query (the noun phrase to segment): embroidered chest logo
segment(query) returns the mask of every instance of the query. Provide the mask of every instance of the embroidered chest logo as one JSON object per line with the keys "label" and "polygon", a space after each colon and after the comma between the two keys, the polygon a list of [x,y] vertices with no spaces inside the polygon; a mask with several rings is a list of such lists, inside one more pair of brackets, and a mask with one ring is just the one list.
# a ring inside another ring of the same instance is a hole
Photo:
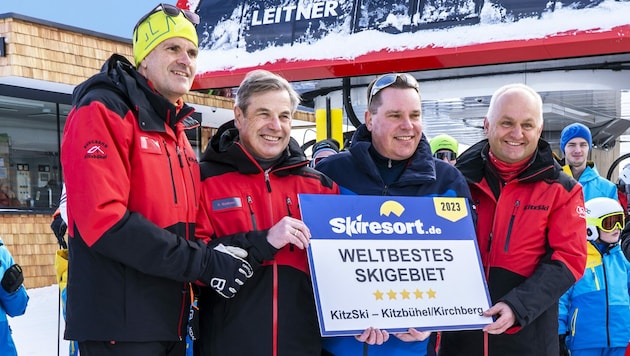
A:
{"label": "embroidered chest logo", "polygon": [[101,141],[95,140],[91,140],[86,143],[83,147],[85,149],[85,153],[84,158],[89,159],[107,159],[107,153],[106,153],[108,146],[107,144]]}
{"label": "embroidered chest logo", "polygon": [[547,211],[549,210],[549,206],[545,205],[533,205],[529,204],[524,207],[524,210],[534,210],[543,211]]}

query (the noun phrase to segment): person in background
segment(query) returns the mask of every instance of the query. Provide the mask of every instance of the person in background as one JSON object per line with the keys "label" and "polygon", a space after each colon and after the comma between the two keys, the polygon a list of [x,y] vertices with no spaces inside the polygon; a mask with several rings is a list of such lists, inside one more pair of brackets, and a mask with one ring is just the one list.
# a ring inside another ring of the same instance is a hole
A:
{"label": "person in background", "polygon": [[[459,171],[445,161],[432,157],[431,147],[422,130],[421,96],[419,86],[414,77],[405,73],[392,73],[380,76],[370,83],[367,90],[368,107],[364,117],[364,123],[358,127],[353,137],[351,146],[348,150],[329,157],[317,164],[316,169],[333,179],[340,187],[342,194],[362,195],[415,196],[445,196],[470,198],[470,192],[465,180]],[[412,328],[406,332],[394,334],[390,339],[388,331],[368,327],[363,334],[355,337],[325,337],[324,344],[325,351],[335,356],[356,355],[435,355],[435,348],[428,347],[429,332],[422,332]]]}
{"label": "person in background", "polygon": [[457,157],[459,144],[454,138],[449,135],[445,134],[441,134],[434,137],[429,141],[431,149],[432,155],[435,157],[453,165],[457,162]]}
{"label": "person in background", "polygon": [[[626,215],[626,222],[629,215],[628,206],[628,198],[630,195],[630,164],[627,164],[622,170],[619,176],[618,183],[618,191],[619,201],[622,206]],[[625,255],[628,260],[630,260],[630,224],[626,224],[623,229],[620,236],[620,242],[621,248]]]}
{"label": "person in background", "polygon": [[543,129],[542,98],[531,87],[521,84],[509,84],[498,89],[492,96],[484,122],[484,130],[487,138],[470,147],[458,157],[457,167],[468,180],[477,213],[476,234],[492,306],[482,314],[495,320],[481,330],[442,332],[439,356],[497,355],[524,356],[540,355],[554,356],[559,354],[557,333],[558,327],[558,300],[584,273],[586,254],[584,199],[581,185],[565,174],[555,160],[550,145],[540,137]]}
{"label": "person in background", "polygon": [[559,338],[561,355],[570,356],[623,356],[630,338],[630,263],[625,257],[619,245],[620,232],[624,226],[625,215],[624,210],[617,200],[606,197],[598,197],[585,202],[587,225],[588,252],[587,265],[583,277],[562,296],[559,306]]}
{"label": "person in background", "polygon": [[17,356],[18,354],[13,340],[10,326],[8,322],[7,316],[14,317],[22,315],[26,312],[29,297],[23,283],[24,279],[21,267],[15,263],[11,254],[0,237],[0,341],[0,355],[7,356]]}
{"label": "person in background", "polygon": [[618,178],[617,189],[618,196],[618,200],[624,209],[625,214],[628,219],[630,212],[629,200],[630,194],[630,164],[626,164],[621,171]]}
{"label": "person in background", "polygon": [[324,158],[335,154],[339,152],[339,143],[334,139],[324,139],[313,144],[312,149],[311,161],[309,163],[309,167],[314,167],[320,160]]}
{"label": "person in background", "polygon": [[13,207],[20,206],[20,203],[14,191],[11,190],[9,184],[4,181],[0,186],[0,207]]}
{"label": "person in background", "polygon": [[81,355],[183,356],[186,352],[185,331],[189,313],[191,282],[199,281],[211,286],[222,297],[231,298],[251,274],[251,266],[243,259],[245,251],[222,245],[208,246],[193,236],[199,195],[200,175],[196,156],[186,136],[186,130],[197,127],[198,123],[189,116],[195,111],[181,100],[190,89],[196,70],[198,43],[195,25],[199,20],[196,14],[165,4],[160,4],[143,17],[134,28],[132,37],[135,66],[122,56],[115,54],[104,64],[101,71],[76,87],[73,93],[73,106],[64,128],[61,150],[61,161],[65,177],[69,255],[65,339],[78,341]]}
{"label": "person in background", "polygon": [[308,227],[302,222],[298,202],[298,194],[339,194],[339,189],[329,178],[309,167],[307,158],[298,144],[290,135],[292,120],[301,98],[284,78],[265,70],[255,70],[248,73],[241,83],[236,94],[233,120],[223,124],[212,138],[200,160],[202,178],[199,214],[197,218],[197,237],[209,239],[209,245],[221,243],[240,247],[248,252],[248,260],[255,269],[253,277],[244,284],[236,297],[228,300],[220,298],[202,288],[199,300],[200,339],[195,344],[195,355],[229,356],[233,355],[282,356],[321,356],[321,339],[306,252],[311,235]]}
{"label": "person in background", "polygon": [[608,197],[614,199],[618,199],[618,195],[616,186],[608,180],[600,176],[593,162],[588,161],[588,155],[592,147],[592,140],[591,133],[588,127],[580,123],[574,123],[565,127],[561,132],[560,147],[564,155],[564,162],[562,162],[564,171],[578,181],[583,187],[584,196],[586,201],[596,197]]}
{"label": "person in background", "polygon": [[[67,200],[65,184],[63,183],[61,195],[59,200],[58,207],[53,214],[51,224],[50,226],[56,238],[60,248],[56,251],[54,263],[57,281],[59,288],[62,311],[65,322],[66,318],[67,281],[68,259],[68,249],[65,237],[67,229],[67,211],[66,202]],[[78,356],[78,343],[75,341],[69,341],[69,356]]]}

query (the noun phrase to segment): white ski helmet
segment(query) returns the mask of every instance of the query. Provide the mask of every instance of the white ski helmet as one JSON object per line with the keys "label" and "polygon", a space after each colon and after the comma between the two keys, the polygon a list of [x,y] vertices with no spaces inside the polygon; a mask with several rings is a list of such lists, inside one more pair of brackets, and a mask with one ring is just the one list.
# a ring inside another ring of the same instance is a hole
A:
{"label": "white ski helmet", "polygon": [[[599,237],[598,228],[602,227],[599,219],[607,215],[618,213],[624,216],[624,210],[617,200],[606,197],[599,197],[588,200],[585,204],[587,227],[587,239],[592,241],[597,239]],[[622,229],[623,227],[623,221],[622,223]]]}

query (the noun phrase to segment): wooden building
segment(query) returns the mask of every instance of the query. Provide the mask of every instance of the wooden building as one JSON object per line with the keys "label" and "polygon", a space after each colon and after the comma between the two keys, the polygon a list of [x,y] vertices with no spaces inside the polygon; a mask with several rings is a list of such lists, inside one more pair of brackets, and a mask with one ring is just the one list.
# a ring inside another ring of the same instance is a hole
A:
{"label": "wooden building", "polygon": [[[56,283],[53,264],[55,252],[59,247],[57,241],[50,228],[51,216],[58,202],[58,193],[63,179],[59,161],[59,151],[62,128],[71,106],[71,95],[74,87],[99,71],[105,60],[113,53],[121,54],[132,60],[132,47],[130,39],[100,33],[11,13],[0,14],[0,183],[9,185],[18,202],[13,206],[0,207],[0,235],[24,271],[26,288],[42,287]],[[216,128],[208,124],[205,115],[221,109],[233,109],[233,99],[200,92],[192,92],[183,99],[197,108],[202,124],[197,141],[193,143],[200,153]],[[311,114],[299,113],[297,118],[308,121],[315,121]]]}

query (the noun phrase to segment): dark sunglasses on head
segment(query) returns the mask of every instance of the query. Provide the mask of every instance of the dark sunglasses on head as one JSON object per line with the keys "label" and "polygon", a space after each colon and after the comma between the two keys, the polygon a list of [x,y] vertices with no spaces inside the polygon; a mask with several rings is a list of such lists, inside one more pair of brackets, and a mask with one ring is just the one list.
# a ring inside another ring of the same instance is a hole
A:
{"label": "dark sunglasses on head", "polygon": [[200,21],[198,14],[188,10],[181,9],[175,6],[168,4],[161,3],[152,10],[141,18],[134,27],[134,32],[141,23],[142,23],[155,13],[160,10],[165,14],[172,17],[176,17],[181,13],[183,13],[184,17],[190,21],[194,25],[198,25]]}
{"label": "dark sunglasses on head", "polygon": [[621,212],[617,212],[608,214],[596,219],[594,218],[589,218],[590,222],[588,223],[596,226],[600,229],[605,232],[609,232],[613,231],[617,227],[621,230],[623,230],[625,221],[625,215]]}
{"label": "dark sunglasses on head", "polygon": [[450,161],[456,160],[456,155],[454,152],[450,151],[438,151],[440,152],[436,152],[433,156],[438,159],[443,160],[446,158]]}
{"label": "dark sunglasses on head", "polygon": [[392,73],[383,75],[376,80],[371,88],[369,97],[368,98],[368,107],[370,106],[372,101],[373,97],[377,94],[382,90],[392,85],[398,81],[402,82],[410,88],[412,88],[419,92],[419,85],[416,79],[412,76],[406,73]]}

